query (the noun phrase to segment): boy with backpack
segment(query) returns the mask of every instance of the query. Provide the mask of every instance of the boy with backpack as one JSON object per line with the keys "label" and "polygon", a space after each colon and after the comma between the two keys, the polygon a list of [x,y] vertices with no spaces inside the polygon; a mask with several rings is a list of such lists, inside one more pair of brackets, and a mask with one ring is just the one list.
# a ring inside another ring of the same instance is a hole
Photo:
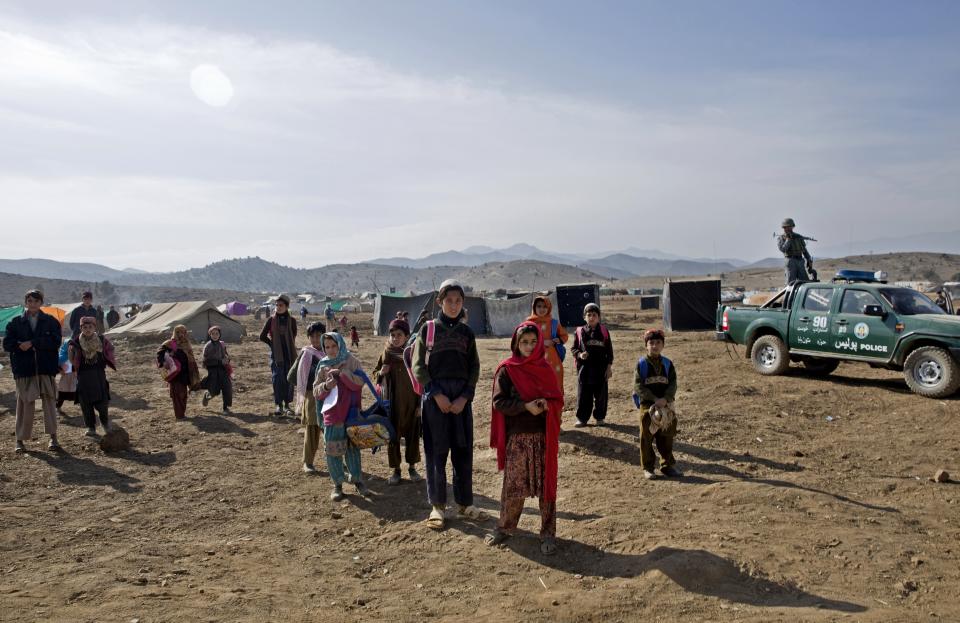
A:
{"label": "boy with backpack", "polygon": [[635,373],[634,400],[641,411],[640,440],[640,454],[645,478],[649,480],[656,477],[654,471],[656,456],[654,452],[654,442],[660,454],[660,470],[663,475],[669,477],[682,477],[682,472],[675,466],[676,462],[673,453],[673,441],[677,431],[677,420],[673,405],[677,389],[676,369],[670,360],[662,355],[665,340],[663,330],[651,329],[645,332],[644,337],[647,353],[639,359]]}
{"label": "boy with backpack", "polygon": [[473,425],[472,402],[479,377],[480,365],[474,332],[460,320],[463,316],[464,288],[455,280],[446,280],[441,285],[436,302],[442,308],[438,318],[424,323],[413,346],[411,361],[412,372],[422,391],[421,402],[422,424],[428,498],[432,508],[427,521],[427,526],[438,530],[444,528],[447,497],[446,465],[448,456],[452,458],[454,496],[460,518],[478,519],[482,514],[473,504],[472,464],[473,460]]}
{"label": "boy with backpack", "polygon": [[575,428],[581,428],[587,425],[592,411],[597,426],[604,426],[608,400],[608,381],[612,375],[613,351],[612,343],[608,330],[601,322],[600,307],[595,303],[588,303],[584,308],[584,317],[587,325],[579,327],[575,333],[574,342],[570,352],[575,356],[578,379],[578,401]]}
{"label": "boy with backpack", "polygon": [[394,471],[386,483],[391,486],[401,484],[401,450],[400,437],[405,441],[405,458],[408,465],[408,474],[411,482],[419,482],[421,478],[415,467],[420,461],[419,441],[420,437],[420,425],[419,418],[420,398],[415,391],[404,361],[404,345],[408,340],[410,331],[408,323],[398,317],[391,321],[389,328],[389,337],[373,371],[373,378],[382,386],[386,398],[390,404],[390,419],[396,431],[396,438],[388,444],[389,467]]}

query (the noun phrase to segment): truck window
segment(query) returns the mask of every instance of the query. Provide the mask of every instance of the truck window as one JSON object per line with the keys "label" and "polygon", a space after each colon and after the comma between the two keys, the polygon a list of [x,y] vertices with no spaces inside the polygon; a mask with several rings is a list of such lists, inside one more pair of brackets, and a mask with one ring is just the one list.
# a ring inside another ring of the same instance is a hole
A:
{"label": "truck window", "polygon": [[815,287],[807,290],[803,303],[803,309],[812,312],[825,313],[829,312],[834,289],[831,287]]}
{"label": "truck window", "polygon": [[844,293],[841,302],[840,314],[855,314],[862,315],[865,306],[870,305],[880,305],[880,303],[872,293],[861,290],[848,289]]}

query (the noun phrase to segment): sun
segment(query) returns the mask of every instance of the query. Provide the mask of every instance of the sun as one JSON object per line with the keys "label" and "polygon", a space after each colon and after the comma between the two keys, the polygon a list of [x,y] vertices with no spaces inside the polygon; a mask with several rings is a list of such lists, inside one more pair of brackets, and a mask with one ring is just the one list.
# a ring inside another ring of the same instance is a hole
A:
{"label": "sun", "polygon": [[209,106],[218,107],[223,107],[229,104],[234,95],[233,85],[228,76],[216,65],[200,64],[192,70],[190,78],[190,85],[197,98]]}

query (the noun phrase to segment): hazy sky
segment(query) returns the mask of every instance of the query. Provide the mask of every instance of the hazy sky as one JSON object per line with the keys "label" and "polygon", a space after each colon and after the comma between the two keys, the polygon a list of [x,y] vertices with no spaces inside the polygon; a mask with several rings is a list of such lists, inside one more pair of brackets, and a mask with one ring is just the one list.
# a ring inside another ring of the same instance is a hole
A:
{"label": "hazy sky", "polygon": [[249,254],[300,267],[394,255],[417,256],[480,244],[502,246],[525,241],[547,250],[591,252],[635,246],[694,256],[758,258],[776,254],[771,236],[784,216],[794,216],[800,230],[831,246],[897,234],[960,229],[960,2],[815,1],[511,2],[291,2],[65,1],[0,2],[0,206],[5,230],[0,257],[39,257],[171,271]]}

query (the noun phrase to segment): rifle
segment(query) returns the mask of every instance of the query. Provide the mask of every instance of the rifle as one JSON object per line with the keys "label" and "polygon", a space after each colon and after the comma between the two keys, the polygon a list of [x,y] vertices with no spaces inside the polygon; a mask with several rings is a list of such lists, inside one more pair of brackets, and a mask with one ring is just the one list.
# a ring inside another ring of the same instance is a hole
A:
{"label": "rifle", "polygon": [[[818,240],[814,238],[801,235],[796,233],[792,233],[791,236],[806,241],[818,242]],[[785,234],[774,232],[773,237],[778,238],[784,236]]]}

